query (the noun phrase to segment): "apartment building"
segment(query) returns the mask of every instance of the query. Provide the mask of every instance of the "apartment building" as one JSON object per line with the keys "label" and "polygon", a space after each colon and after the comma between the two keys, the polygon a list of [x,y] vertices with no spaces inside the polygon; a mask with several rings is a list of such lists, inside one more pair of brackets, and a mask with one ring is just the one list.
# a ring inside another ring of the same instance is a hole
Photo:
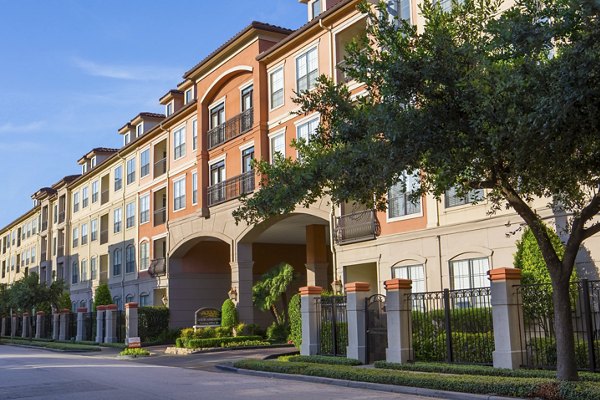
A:
{"label": "apartment building", "polygon": [[[195,311],[202,307],[219,307],[228,296],[236,300],[241,320],[268,325],[271,316],[252,307],[252,285],[265,272],[282,261],[293,265],[298,276],[291,291],[307,284],[328,287],[333,280],[370,282],[373,293],[383,292],[383,282],[393,277],[412,278],[415,292],[488,285],[486,270],[510,265],[523,221],[510,209],[489,216],[490,206],[484,201],[472,206],[472,199],[483,197],[485,193],[475,191],[463,199],[450,191],[439,200],[426,195],[416,202],[409,201],[410,190],[418,184],[418,177],[412,172],[398,171],[408,185],[390,188],[388,211],[378,212],[354,203],[333,206],[328,199],[254,226],[236,224],[230,212],[239,206],[239,196],[252,194],[259,183],[250,163],[254,158],[272,161],[276,155],[297,158],[292,139],[310,140],[319,122],[319,114],[301,115],[293,99],[296,92],[313,88],[317,75],[326,74],[338,82],[346,82],[355,96],[363,94],[361,83],[350,81],[338,68],[344,61],[344,45],[366,29],[366,18],[356,10],[357,0],[306,0],[308,23],[295,31],[255,21],[183,74],[183,80],[158,100],[165,114],[141,112],[117,130],[124,144],[120,149],[95,148],[77,160],[81,171],[33,194],[34,208],[0,231],[2,282],[15,282],[27,269],[38,271],[43,282],[63,278],[70,286],[73,307],[90,306],[95,289],[101,283],[108,283],[115,304],[137,301],[142,305],[169,305],[172,327],[192,326]],[[600,256],[600,236],[588,240],[578,260],[579,276],[598,278],[596,263]],[[419,25],[416,3],[407,1],[390,1],[390,11]],[[539,198],[534,207],[552,226],[563,227],[567,218],[557,215]]]}

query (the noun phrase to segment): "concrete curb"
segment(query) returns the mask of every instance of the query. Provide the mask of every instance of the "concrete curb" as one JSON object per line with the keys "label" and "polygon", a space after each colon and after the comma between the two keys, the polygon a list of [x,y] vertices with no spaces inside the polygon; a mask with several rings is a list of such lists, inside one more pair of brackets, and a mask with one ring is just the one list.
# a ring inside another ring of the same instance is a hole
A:
{"label": "concrete curb", "polygon": [[303,382],[327,384],[331,385],[354,388],[380,391],[403,394],[417,395],[422,396],[440,398],[451,400],[519,400],[518,398],[455,392],[423,388],[382,384],[366,382],[351,381],[322,377],[278,373],[241,369],[225,365],[215,365],[216,368],[223,371],[252,376],[299,381]]}

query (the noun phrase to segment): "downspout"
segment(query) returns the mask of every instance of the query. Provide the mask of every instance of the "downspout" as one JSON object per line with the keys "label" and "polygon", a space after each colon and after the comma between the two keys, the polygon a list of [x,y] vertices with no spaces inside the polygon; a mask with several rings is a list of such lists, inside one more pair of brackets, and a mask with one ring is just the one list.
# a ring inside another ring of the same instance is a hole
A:
{"label": "downspout", "polygon": [[[440,289],[442,289],[444,285],[443,284],[443,271],[442,254],[441,241],[441,237],[438,233],[436,236],[437,241],[438,259],[440,279]],[[440,201],[437,199],[435,199],[436,207],[436,227],[440,227]]]}
{"label": "downspout", "polygon": [[[125,177],[125,181],[122,187],[121,204],[122,205],[121,210],[121,222],[122,226],[121,229],[122,243],[125,244],[125,230],[126,230],[124,222],[125,208],[125,195],[127,184],[127,170],[126,163],[124,169],[123,167]],[[122,263],[121,278],[121,299],[124,311],[125,298],[124,289],[124,285],[125,269]],[[125,161],[120,152],[116,154],[118,154],[118,158],[123,161]],[[121,262],[123,262],[124,255],[126,256],[126,251],[121,254]],[[114,210],[113,213],[114,216]]]}
{"label": "downspout", "polygon": [[334,274],[333,279],[334,281],[338,279],[337,253],[336,252],[334,233],[335,215],[335,205],[332,201],[330,216],[329,230],[330,240],[330,247],[332,255],[333,272]]}
{"label": "downspout", "polygon": [[[168,207],[170,191],[170,186],[169,182],[170,174],[169,162],[170,158],[170,140],[168,131],[163,126],[163,122],[161,122],[159,127],[161,131],[167,133],[166,144],[166,156],[165,160],[166,178],[166,183],[165,192],[166,196],[165,215],[165,225],[167,234],[166,237],[165,264],[165,275],[168,279],[169,275],[170,245],[170,230],[169,211]],[[157,287],[160,288],[161,286],[160,276],[157,276]],[[170,297],[168,291],[168,286],[167,289],[167,299]],[[154,253],[154,247],[153,250]]]}

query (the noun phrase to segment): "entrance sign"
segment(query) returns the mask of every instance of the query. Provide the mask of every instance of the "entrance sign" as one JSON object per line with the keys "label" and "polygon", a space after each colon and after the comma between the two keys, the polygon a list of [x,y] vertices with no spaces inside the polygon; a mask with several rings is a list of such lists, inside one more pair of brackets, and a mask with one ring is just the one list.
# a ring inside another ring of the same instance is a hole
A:
{"label": "entrance sign", "polygon": [[201,308],[195,312],[195,322],[194,329],[206,327],[215,327],[221,325],[221,314],[220,310],[213,308],[208,308],[204,307],[206,308]]}

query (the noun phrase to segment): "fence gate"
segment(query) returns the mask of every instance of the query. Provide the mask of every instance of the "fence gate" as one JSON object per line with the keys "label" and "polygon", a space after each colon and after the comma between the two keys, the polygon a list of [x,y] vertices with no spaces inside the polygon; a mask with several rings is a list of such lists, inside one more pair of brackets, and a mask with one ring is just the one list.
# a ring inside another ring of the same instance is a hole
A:
{"label": "fence gate", "polygon": [[320,355],[341,356],[346,356],[348,341],[348,331],[346,307],[346,296],[324,296],[316,299],[317,311],[319,315],[318,321],[319,341],[318,351]]}
{"label": "fence gate", "polygon": [[387,317],[385,303],[385,295],[377,294],[366,299],[366,305],[365,309],[366,317],[366,327],[367,361],[369,364],[377,361],[386,359],[387,337]]}

